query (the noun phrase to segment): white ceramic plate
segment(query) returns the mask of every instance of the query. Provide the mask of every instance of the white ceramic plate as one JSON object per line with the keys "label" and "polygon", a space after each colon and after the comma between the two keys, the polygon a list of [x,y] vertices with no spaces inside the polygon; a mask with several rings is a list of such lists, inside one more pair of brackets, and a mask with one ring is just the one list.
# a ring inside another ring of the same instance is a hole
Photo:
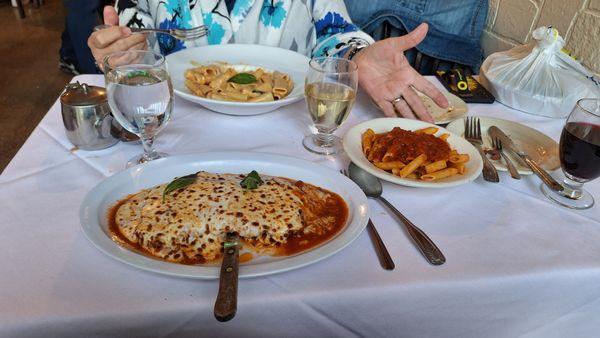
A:
{"label": "white ceramic plate", "polygon": [[330,240],[310,250],[288,257],[255,256],[252,260],[240,266],[240,277],[252,277],[282,272],[302,267],[321,260],[341,250],[352,242],[363,230],[369,217],[369,209],[366,196],[354,183],[344,176],[333,170],[311,162],[290,157],[263,153],[233,152],[216,152],[182,156],[175,156],[162,159],[128,169],[106,179],[93,188],[86,196],[80,208],[80,219],[83,231],[88,239],[98,248],[108,255],[122,262],[148,271],[188,278],[213,279],[219,277],[219,265],[185,265],[163,261],[140,254],[123,247],[111,240],[108,228],[107,212],[114,203],[132,193],[147,188],[170,181],[175,177],[203,170],[218,173],[247,173],[254,169],[263,174],[286,177],[301,180],[319,186],[337,193],[346,201],[349,209],[348,222],[342,231]]}
{"label": "white ceramic plate", "polygon": [[[479,117],[481,125],[483,145],[484,149],[492,149],[491,140],[487,132],[488,128],[494,125],[499,128],[511,138],[516,146],[526,152],[536,162],[545,169],[551,171],[560,167],[558,143],[546,135],[536,130],[516,122],[496,118],[486,117]],[[507,151],[506,153],[511,159],[520,174],[525,175],[534,174],[529,167],[517,157]],[[446,128],[450,131],[458,135],[464,135],[464,119],[459,119],[449,124]],[[507,171],[507,168],[503,160],[490,160],[499,171]]]}
{"label": "white ceramic plate", "polygon": [[[434,188],[443,188],[455,186],[467,183],[478,177],[482,170],[483,162],[477,150],[468,142],[461,137],[456,135],[441,127],[425,122],[417,120],[400,118],[380,118],[361,123],[351,128],[346,134],[343,139],[344,150],[352,161],[361,168],[382,179],[390,182],[402,185],[415,187]],[[406,130],[415,130],[427,127],[435,127],[439,129],[436,135],[438,136],[444,133],[451,133],[447,140],[452,149],[456,149],[459,153],[468,154],[470,158],[466,165],[467,172],[463,175],[457,175],[440,180],[430,182],[407,178],[401,178],[378,168],[368,161],[362,152],[361,135],[366,129],[371,128],[376,133],[380,133],[389,131],[396,126]]]}
{"label": "white ceramic plate", "polygon": [[[225,44],[223,45],[211,45],[181,50],[166,57],[167,68],[172,81],[175,94],[189,101],[197,103],[213,111],[231,115],[254,115],[269,112],[302,99],[304,95],[304,81],[310,59],[303,55],[286,49],[257,45],[233,44]],[[270,71],[278,71],[288,74],[292,79],[294,87],[291,93],[286,97],[277,101],[252,103],[223,101],[204,98],[195,95],[185,87],[184,70],[195,67],[193,63],[206,65],[220,62],[224,62],[236,68],[247,68],[261,67]]]}

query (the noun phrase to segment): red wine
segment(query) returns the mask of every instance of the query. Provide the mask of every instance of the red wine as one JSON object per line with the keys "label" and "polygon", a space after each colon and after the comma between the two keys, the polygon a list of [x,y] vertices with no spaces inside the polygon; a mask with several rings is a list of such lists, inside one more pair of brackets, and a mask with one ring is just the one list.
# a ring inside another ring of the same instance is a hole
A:
{"label": "red wine", "polygon": [[566,124],[562,132],[560,142],[560,159],[563,170],[574,177],[586,180],[591,180],[600,176],[600,125],[577,122],[571,122]]}

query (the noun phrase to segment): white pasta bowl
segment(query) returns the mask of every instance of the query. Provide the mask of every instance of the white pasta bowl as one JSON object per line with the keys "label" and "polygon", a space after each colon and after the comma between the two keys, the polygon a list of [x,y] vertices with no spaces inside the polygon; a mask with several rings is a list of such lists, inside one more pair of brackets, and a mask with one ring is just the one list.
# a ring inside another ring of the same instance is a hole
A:
{"label": "white pasta bowl", "polygon": [[[439,126],[422,121],[402,118],[378,118],[361,123],[351,128],[346,134],[343,139],[343,143],[344,149],[350,159],[359,167],[375,176],[387,181],[401,185],[408,186],[426,188],[444,188],[451,187],[471,182],[479,176],[483,167],[483,161],[476,148],[463,138]],[[425,181],[417,179],[405,178],[400,177],[378,168],[367,159],[362,150],[362,141],[361,136],[363,132],[370,128],[376,133],[383,133],[391,130],[395,127],[399,127],[405,130],[415,130],[423,128],[432,127],[438,128],[436,136],[446,133],[450,134],[447,141],[452,149],[456,149],[460,154],[468,154],[470,159],[466,164],[466,173],[462,175],[456,175],[442,179],[433,181]]]}
{"label": "white pasta bowl", "polygon": [[[289,50],[273,47],[245,44],[228,44],[224,45],[212,45],[186,49],[166,56],[167,68],[172,81],[175,94],[184,99],[201,105],[206,108],[216,112],[232,115],[253,115],[266,113],[300,100],[304,97],[304,81],[310,59],[303,55]],[[216,63],[227,63],[237,70],[252,70],[259,66],[268,71],[278,71],[289,75],[293,83],[294,87],[290,94],[281,100],[266,102],[237,102],[223,101],[205,98],[195,95],[185,86],[184,74],[186,70],[194,67],[198,64],[206,65]]]}

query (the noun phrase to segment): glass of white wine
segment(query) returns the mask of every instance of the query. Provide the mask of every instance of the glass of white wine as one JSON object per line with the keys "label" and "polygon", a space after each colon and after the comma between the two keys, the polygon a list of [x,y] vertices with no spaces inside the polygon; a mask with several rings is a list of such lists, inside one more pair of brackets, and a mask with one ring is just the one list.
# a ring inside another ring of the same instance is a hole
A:
{"label": "glass of white wine", "polygon": [[166,70],[165,59],[162,55],[147,50],[129,50],[108,55],[104,59],[104,67],[108,101],[113,115],[122,127],[140,137],[144,149],[144,153],[129,160],[127,167],[151,161],[168,155],[155,151],[153,145],[155,136],[163,129],[170,120],[173,103],[173,90],[170,78]]}
{"label": "glass of white wine", "polygon": [[310,151],[315,153],[329,155],[339,153],[342,149],[341,139],[333,134],[338,127],[345,121],[352,108],[355,100],[358,83],[358,65],[353,61],[341,58],[320,57],[311,59],[309,65],[310,67],[305,82],[305,94],[309,112],[311,116],[316,134],[306,136],[303,140],[304,147]]}

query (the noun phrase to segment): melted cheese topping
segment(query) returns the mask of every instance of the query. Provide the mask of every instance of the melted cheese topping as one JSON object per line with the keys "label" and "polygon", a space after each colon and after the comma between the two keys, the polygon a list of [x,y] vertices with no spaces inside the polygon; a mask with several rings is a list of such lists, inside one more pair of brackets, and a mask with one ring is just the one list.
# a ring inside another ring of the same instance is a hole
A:
{"label": "melted cheese topping", "polygon": [[[220,257],[222,250],[222,243],[227,232],[237,232],[240,237],[257,249],[275,248],[287,242],[288,238],[294,234],[307,233],[319,235],[330,232],[341,220],[327,213],[326,206],[343,200],[334,193],[302,182],[276,177],[261,175],[264,183],[256,189],[250,190],[242,188],[239,184],[245,175],[217,174],[198,172],[196,182],[169,194],[163,202],[162,195],[166,185],[157,186],[132,195],[117,208],[114,221],[119,232],[126,240],[154,256],[174,262],[195,263],[214,260]],[[345,222],[346,214],[338,216]]]}

